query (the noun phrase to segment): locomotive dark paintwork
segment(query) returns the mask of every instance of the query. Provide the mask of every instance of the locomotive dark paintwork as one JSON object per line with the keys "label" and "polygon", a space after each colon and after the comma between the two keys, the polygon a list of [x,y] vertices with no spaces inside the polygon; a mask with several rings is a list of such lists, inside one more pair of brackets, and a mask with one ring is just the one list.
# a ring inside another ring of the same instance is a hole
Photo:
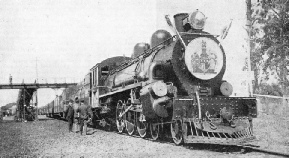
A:
{"label": "locomotive dark paintwork", "polygon": [[[180,37],[176,36],[171,36],[167,31],[159,30],[154,33],[151,40],[151,49],[142,48],[144,53],[137,52],[132,55],[135,58],[119,57],[113,57],[95,65],[86,76],[83,82],[78,85],[78,91],[73,95],[69,95],[72,99],[75,95],[82,99],[93,108],[94,112],[93,123],[101,126],[116,127],[119,132],[124,132],[125,128],[130,136],[136,132],[142,137],[150,135],[153,139],[157,139],[162,135],[170,135],[176,144],[187,143],[237,144],[243,143],[253,138],[254,140],[252,118],[257,117],[256,99],[251,97],[229,97],[230,93],[230,84],[222,79],[226,69],[226,55],[219,41],[212,35],[199,29],[195,29],[183,22],[185,18],[192,17],[185,13],[175,15],[175,25],[180,33]],[[52,113],[56,110],[49,108]]]}

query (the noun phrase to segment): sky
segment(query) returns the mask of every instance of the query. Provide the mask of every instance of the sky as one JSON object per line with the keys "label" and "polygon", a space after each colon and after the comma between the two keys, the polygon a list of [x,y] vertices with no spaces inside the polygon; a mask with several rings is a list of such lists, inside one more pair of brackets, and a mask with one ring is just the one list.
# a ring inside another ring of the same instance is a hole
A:
{"label": "sky", "polygon": [[[232,82],[233,86],[238,87],[233,91],[239,94],[243,91],[240,85],[240,75],[244,75],[241,71],[246,56],[245,41],[246,36],[245,27],[246,10],[244,1],[218,0],[204,0],[200,1],[194,0],[119,0],[40,0],[0,0],[0,83],[8,83],[10,73],[13,78],[13,83],[32,83],[37,77],[39,82],[47,82],[51,83],[55,81],[60,82],[65,81],[70,82],[74,81],[79,82],[88,72],[91,67],[107,58],[115,56],[131,56],[135,43],[144,42],[150,43],[151,35],[158,29],[164,29],[174,34],[172,30],[166,23],[164,15],[169,14],[172,20],[173,14],[184,12],[192,12],[198,9],[204,13],[208,17],[205,30],[213,34],[220,34],[222,29],[233,19],[232,27],[227,37],[222,43],[226,52],[227,58],[227,71],[224,78]],[[61,92],[60,90],[44,89],[39,89],[38,94],[39,106],[45,105]],[[18,90],[0,90],[0,106],[16,101]]]}

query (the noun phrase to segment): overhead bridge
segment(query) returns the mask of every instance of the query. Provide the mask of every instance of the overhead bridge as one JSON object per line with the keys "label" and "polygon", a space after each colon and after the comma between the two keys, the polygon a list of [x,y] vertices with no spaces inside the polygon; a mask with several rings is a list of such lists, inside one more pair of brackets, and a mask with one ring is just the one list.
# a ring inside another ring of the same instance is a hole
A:
{"label": "overhead bridge", "polygon": [[[38,109],[37,111],[38,104],[37,93],[37,89],[44,88],[50,88],[54,89],[61,88],[67,88],[70,86],[74,86],[78,84],[76,83],[38,83],[34,82],[36,83],[22,83],[4,84],[0,84],[0,89],[19,89],[19,91],[17,101],[17,105],[16,120],[18,120],[23,121],[28,119],[28,115],[31,120],[38,119]],[[30,112],[32,111],[26,106],[30,106],[30,102],[33,98],[33,94],[35,93],[35,99],[36,97],[35,103],[35,107],[34,112]]]}
{"label": "overhead bridge", "polygon": [[72,86],[78,84],[76,83],[18,83],[20,84],[14,83],[16,84],[0,84],[0,89],[31,89],[48,88],[67,88],[68,86]]}

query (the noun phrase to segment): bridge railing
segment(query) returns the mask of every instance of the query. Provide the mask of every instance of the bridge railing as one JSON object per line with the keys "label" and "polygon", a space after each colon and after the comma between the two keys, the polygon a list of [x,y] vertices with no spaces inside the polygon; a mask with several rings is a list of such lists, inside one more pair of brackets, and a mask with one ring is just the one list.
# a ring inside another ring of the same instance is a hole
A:
{"label": "bridge railing", "polygon": [[[82,81],[84,79],[74,78],[39,78],[35,81],[40,84],[44,84],[49,83],[47,84],[60,83],[78,83]],[[24,83],[26,83],[25,80]]]}

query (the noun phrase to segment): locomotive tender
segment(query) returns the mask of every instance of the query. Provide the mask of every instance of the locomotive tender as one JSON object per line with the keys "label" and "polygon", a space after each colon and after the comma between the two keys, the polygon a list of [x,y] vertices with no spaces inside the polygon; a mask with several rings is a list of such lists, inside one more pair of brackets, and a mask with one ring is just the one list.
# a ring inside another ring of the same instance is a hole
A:
{"label": "locomotive tender", "polygon": [[139,43],[135,46],[132,58],[124,57],[120,56],[107,59],[102,62],[95,65],[90,71],[82,83],[78,85],[79,89],[76,95],[84,99],[93,108],[95,115],[94,122],[102,126],[116,126],[118,132],[124,132],[125,129],[130,136],[136,132],[142,137],[150,136],[155,140],[164,135],[172,137],[175,144],[190,143],[233,144],[239,144],[255,138],[253,134],[253,130],[252,118],[257,117],[256,99],[251,97],[229,97],[232,93],[232,85],[222,79],[226,69],[226,56],[222,46],[215,36],[203,31],[206,17],[203,13],[196,11],[191,14],[183,13],[174,16],[177,33],[178,36],[171,36],[170,33],[164,30],[158,30],[152,36],[150,45],[145,43]]}

